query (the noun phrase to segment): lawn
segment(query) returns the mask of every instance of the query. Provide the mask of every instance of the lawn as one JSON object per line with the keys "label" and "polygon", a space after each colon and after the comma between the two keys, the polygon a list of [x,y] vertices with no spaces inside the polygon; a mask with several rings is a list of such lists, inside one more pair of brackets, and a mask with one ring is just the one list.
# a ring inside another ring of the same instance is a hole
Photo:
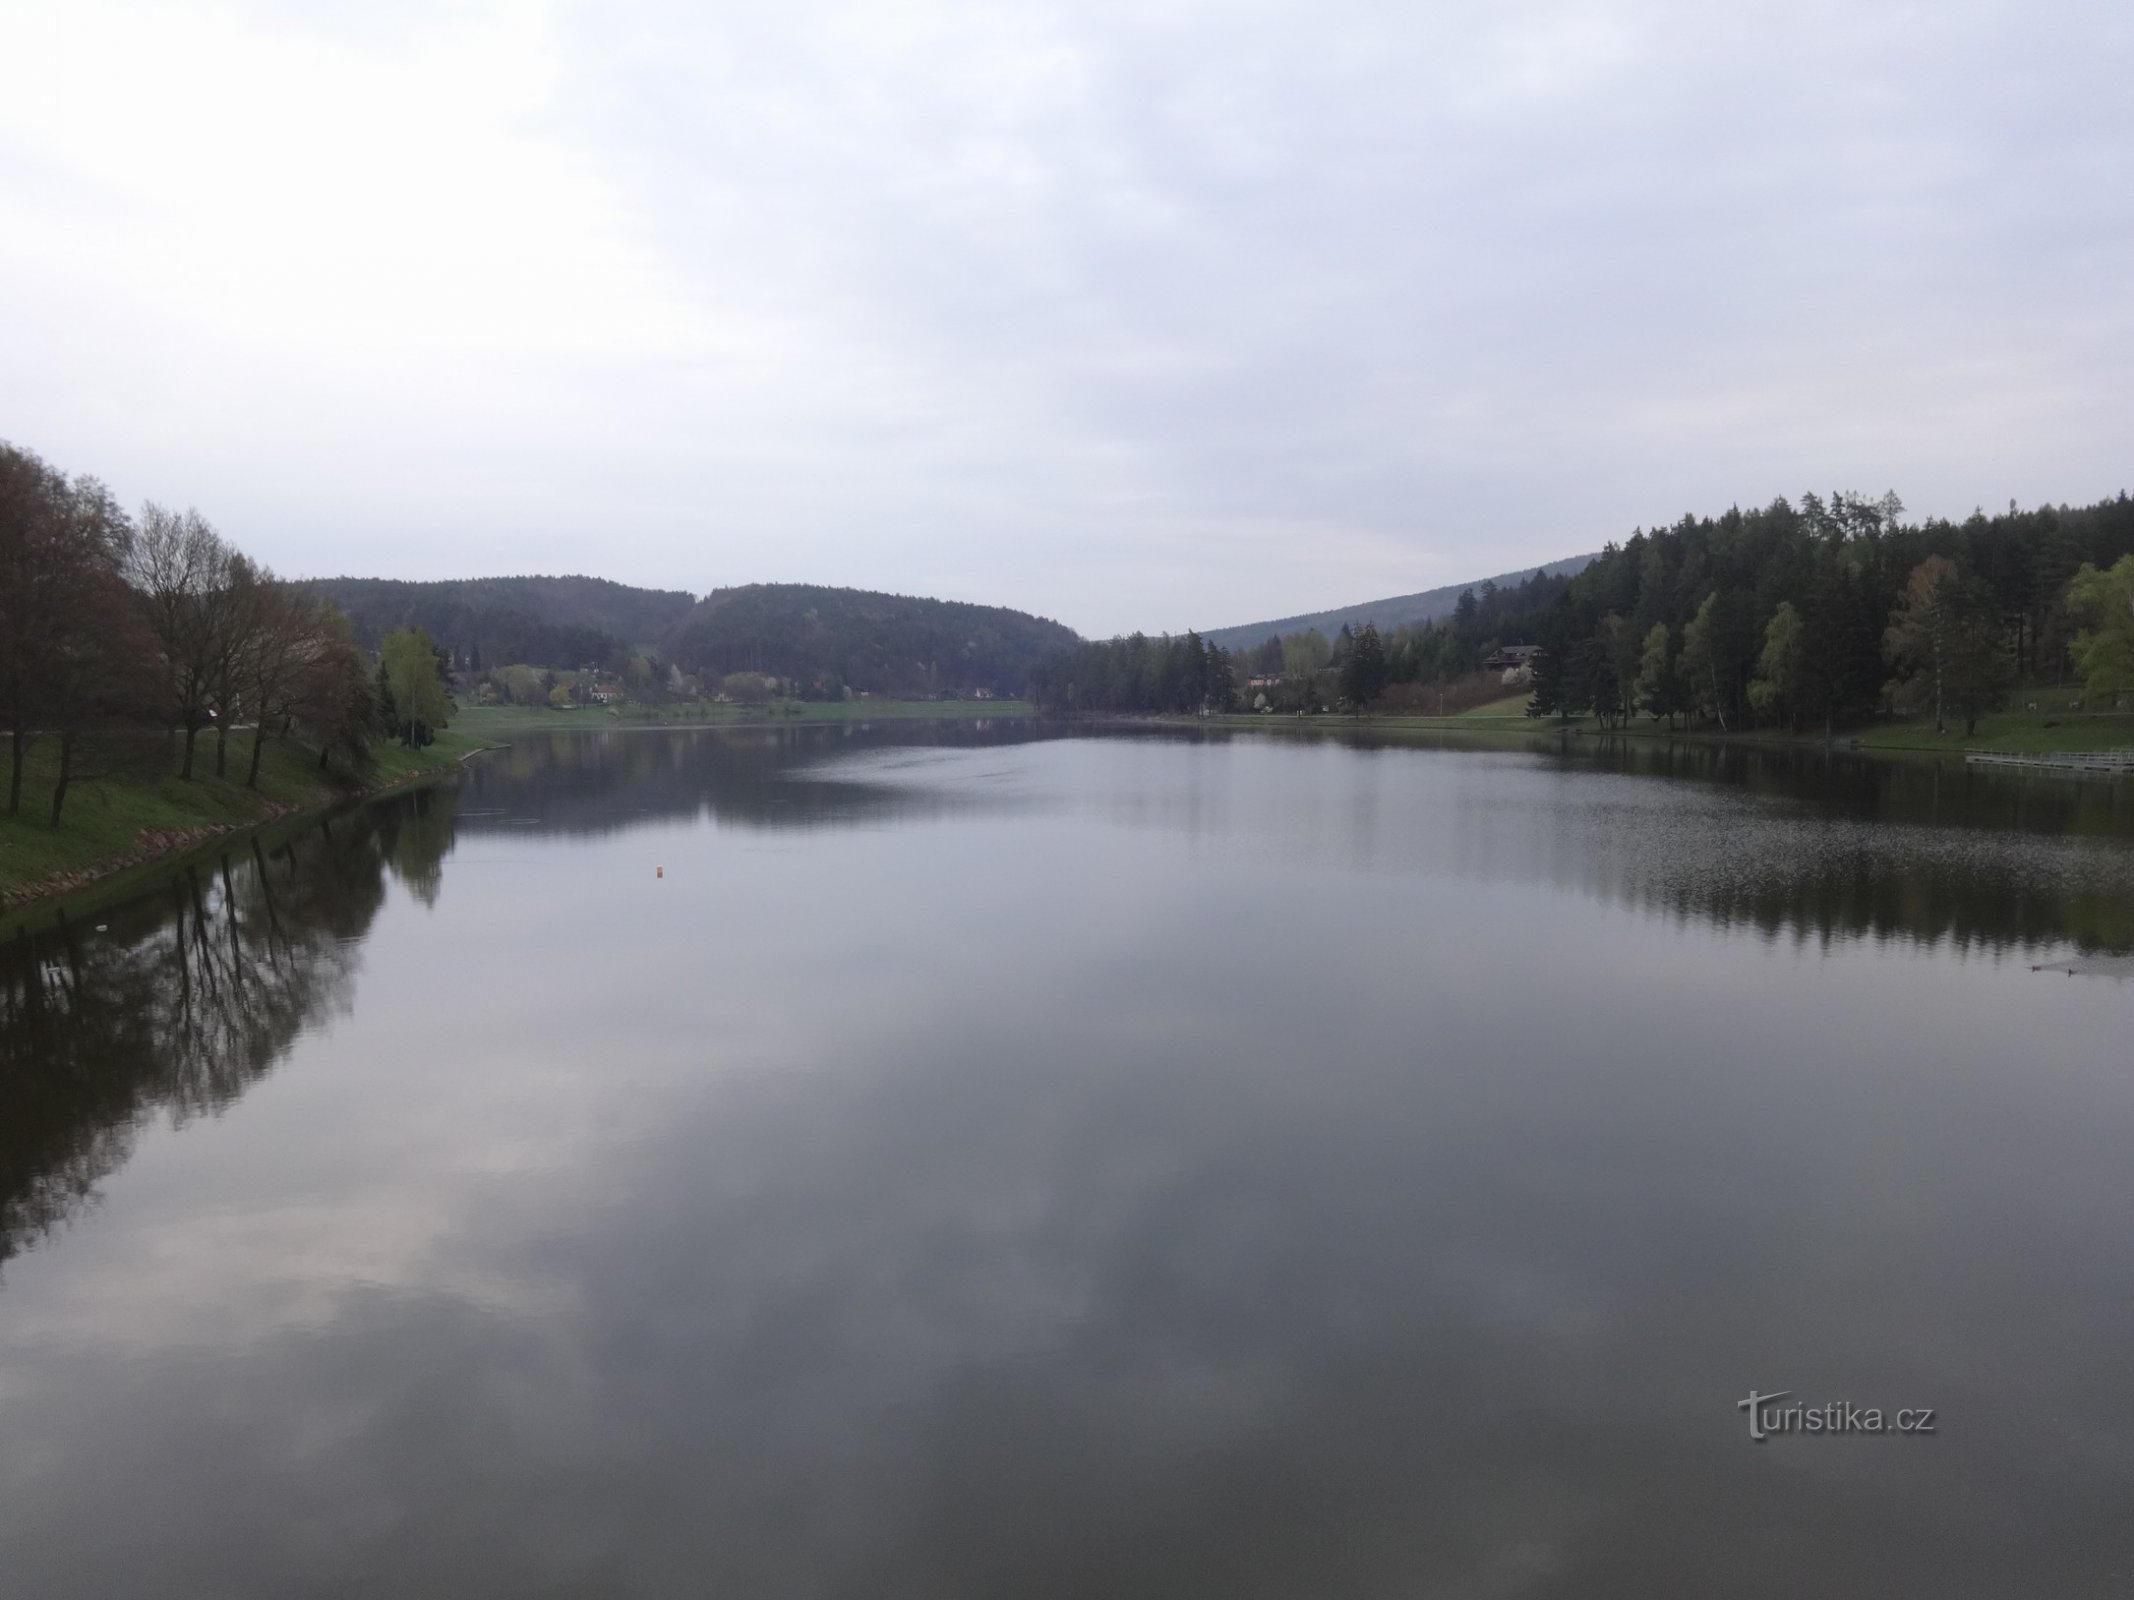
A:
{"label": "lawn", "polygon": [[1480,718],[1511,718],[1526,720],[1526,710],[1531,697],[1531,691],[1522,689],[1517,692],[1469,709],[1450,720],[1466,720]]}
{"label": "lawn", "polygon": [[2134,712],[2030,712],[2026,710],[1990,713],[1980,718],[1975,734],[1965,739],[1960,719],[1949,724],[1943,732],[1936,733],[1930,721],[1889,722],[1844,731],[1840,737],[1855,737],[1866,747],[1923,750],[2099,751],[2134,748]]}
{"label": "lawn", "polygon": [[[1960,719],[1951,720],[1937,733],[1930,719],[1888,719],[1841,727],[1836,734],[1837,742],[1862,748],[1959,754],[1970,749],[2046,752],[2134,749],[2134,712],[2048,712],[2002,711],[1981,716],[1974,734],[1966,738]],[[1822,745],[1829,737],[1821,727],[1795,735],[1779,729],[1760,729],[1730,737],[1760,741]],[[1670,737],[1664,725],[1641,718],[1624,731],[1633,736]],[[1703,728],[1694,737],[1728,737],[1711,728]],[[1583,726],[1588,733],[1599,731],[1589,722]],[[1557,727],[1552,720],[1536,727]]]}
{"label": "lawn", "polygon": [[[1959,720],[1937,734],[1930,720],[1904,719],[1879,720],[1838,729],[1837,741],[1860,748],[1957,754],[1967,750],[2054,751],[2096,751],[2134,749],[2134,712],[2049,712],[2008,709],[1982,716],[1972,737],[1965,737]],[[1226,725],[1364,727],[1384,731],[1487,733],[1530,737],[1557,734],[1569,726],[1587,736],[1716,739],[1818,745],[1827,741],[1821,728],[1797,734],[1771,728],[1726,732],[1706,725],[1691,734],[1641,716],[1626,728],[1604,730],[1590,717],[1567,724],[1555,718],[1529,718],[1524,715],[1525,697],[1509,697],[1448,716],[1376,715],[1355,719],[1332,713],[1310,718],[1235,715],[1217,719]]]}
{"label": "lawn", "polygon": [[0,902],[51,875],[106,871],[160,844],[164,835],[240,827],[294,812],[326,806],[362,789],[384,788],[451,765],[485,741],[456,727],[419,752],[394,744],[378,747],[376,767],[361,786],[320,772],[315,751],[293,742],[271,741],[263,751],[258,790],[244,786],[249,735],[232,737],[226,777],[215,778],[213,742],[204,736],[195,759],[195,778],[187,783],[169,770],[164,736],[150,734],[125,746],[77,758],[77,767],[99,765],[110,775],[76,779],[70,788],[58,829],[47,822],[58,748],[54,739],[34,737],[26,753],[24,786],[18,814],[0,814]]}

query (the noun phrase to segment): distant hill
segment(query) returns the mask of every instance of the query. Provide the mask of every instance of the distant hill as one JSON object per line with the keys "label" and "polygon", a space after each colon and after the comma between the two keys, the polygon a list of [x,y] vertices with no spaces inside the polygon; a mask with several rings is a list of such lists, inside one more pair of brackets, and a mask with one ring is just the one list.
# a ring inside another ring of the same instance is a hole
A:
{"label": "distant hill", "polygon": [[1204,631],[1202,638],[1227,649],[1250,648],[1272,636],[1303,632],[1315,627],[1330,637],[1345,625],[1354,628],[1369,620],[1383,634],[1451,613],[1462,591],[1480,588],[1485,581],[1507,588],[1540,571],[1552,576],[1576,574],[1597,559],[1595,553],[1557,560],[1537,568],[1525,568],[1490,579],[1450,585],[1427,591],[1366,602],[1344,608]]}
{"label": "distant hill", "polygon": [[713,591],[670,629],[662,642],[664,658],[687,672],[716,676],[745,671],[764,672],[809,683],[818,679],[880,694],[923,694],[986,688],[1004,696],[1022,694],[1038,659],[1080,643],[1078,635],[1061,624],[1010,609],[849,589],[789,584],[755,584]]}
{"label": "distant hill", "polygon": [[361,643],[373,649],[383,635],[404,624],[421,628],[463,662],[489,667],[518,663],[547,667],[572,667],[603,661],[623,648],[656,645],[690,610],[696,599],[690,592],[642,589],[588,576],[522,576],[426,582],[347,577],[313,580],[306,586],[333,599],[352,620]]}

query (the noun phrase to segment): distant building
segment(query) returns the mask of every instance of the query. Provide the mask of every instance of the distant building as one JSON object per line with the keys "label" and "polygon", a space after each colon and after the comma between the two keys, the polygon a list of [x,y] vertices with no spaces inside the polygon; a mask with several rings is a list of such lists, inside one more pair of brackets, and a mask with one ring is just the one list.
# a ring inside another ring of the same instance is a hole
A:
{"label": "distant building", "polygon": [[1541,646],[1528,644],[1505,645],[1492,652],[1482,663],[1482,669],[1501,672],[1501,682],[1507,685],[1523,684],[1531,681],[1535,663],[1542,652]]}

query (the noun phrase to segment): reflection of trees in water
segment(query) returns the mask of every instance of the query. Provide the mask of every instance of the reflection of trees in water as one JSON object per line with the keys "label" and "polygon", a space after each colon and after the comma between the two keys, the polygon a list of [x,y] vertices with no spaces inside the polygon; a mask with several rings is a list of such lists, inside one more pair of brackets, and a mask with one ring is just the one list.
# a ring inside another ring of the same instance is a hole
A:
{"label": "reflection of trees in water", "polygon": [[[2123,784],[2021,774],[1939,760],[1887,760],[1809,749],[1591,740],[1563,754],[1567,769],[1693,781],[1721,804],[1670,806],[1634,820],[1596,803],[1584,822],[1572,807],[1571,868],[1585,887],[1708,922],[1817,939],[1894,936],[1928,944],[2028,949],[2070,941],[2086,949],[2134,947],[2134,790]],[[1730,795],[1752,799],[1752,807],[1726,803]]]}
{"label": "reflection of trees in water", "polygon": [[383,901],[387,866],[420,897],[433,900],[443,854],[451,843],[450,791],[431,791],[318,822],[269,849],[256,837],[176,870],[164,888],[106,913],[108,931],[96,934],[66,920],[36,937],[24,930],[0,957],[0,1261],[78,1212],[101,1179],[128,1158],[137,1129],[159,1111],[179,1119],[219,1111],[268,1070],[305,1025],[350,1005],[359,944]]}
{"label": "reflection of trees in water", "polygon": [[[2070,941],[2088,949],[2134,947],[2134,784],[2078,781],[1936,760],[1890,759],[1801,747],[1591,738],[1513,745],[1386,733],[1368,728],[1295,730],[1307,740],[1335,739],[1364,753],[1439,746],[1504,760],[1504,784],[1481,783],[1467,865],[1488,875],[1542,876],[1576,889],[1714,924],[1820,939],[1880,936],[2024,949]],[[847,825],[1011,802],[973,789],[875,781],[827,758],[889,749],[970,748],[1060,736],[1026,725],[899,724],[539,735],[472,766],[461,794],[467,828],[592,834],[700,812],[728,824],[781,828]],[[1155,743],[1220,744],[1242,738],[1266,746],[1268,733],[1152,725],[1114,731]],[[1535,784],[1550,772],[1662,781],[1650,784]],[[1419,808],[1416,827],[1451,825]]]}
{"label": "reflection of trees in water", "polygon": [[888,749],[962,749],[1023,742],[1037,736],[1027,723],[804,724],[786,726],[535,734],[470,764],[461,784],[462,825],[494,832],[532,829],[543,833],[606,834],[648,822],[707,814],[723,823],[776,828],[805,828],[943,813],[989,803],[979,795],[930,789],[922,785],[878,783],[813,769],[828,758]]}
{"label": "reflection of trees in water", "polygon": [[[2085,949],[2134,950],[2134,782],[2085,780],[1935,759],[1895,759],[1811,747],[1591,737],[1507,741],[1375,728],[1285,725],[1241,737],[1339,743],[1370,756],[1441,749],[1502,764],[1503,778],[1477,775],[1465,786],[1456,818],[1418,808],[1411,822],[1419,830],[1447,830],[1461,870],[1477,876],[1548,881],[1607,899],[1661,909],[1686,920],[1806,938],[1899,937],[1929,944],[2031,949],[2070,941]],[[1228,729],[1151,727],[1135,735],[1155,742],[1224,743],[1241,736]],[[1662,780],[1654,783],[1546,782],[1550,772],[1580,778]]]}
{"label": "reflection of trees in water", "polygon": [[[1935,759],[1895,759],[1811,747],[1590,737],[1507,742],[1393,732],[1365,727],[1269,730],[1278,736],[1339,742],[1366,753],[1444,749],[1499,759],[1506,769],[1502,783],[1479,779],[1456,823],[1417,809],[1417,827],[1455,826],[1463,869],[1486,877],[1542,878],[1603,898],[1661,909],[1686,920],[1805,938],[1899,937],[1928,944],[2028,949],[2071,942],[2087,950],[2134,950],[2134,782],[2078,779]],[[1209,743],[1236,737],[1227,729],[1149,728],[1140,738]],[[1533,757],[1568,777],[1650,779],[1661,783],[1533,783]]]}
{"label": "reflection of trees in water", "polygon": [[[161,888],[107,914],[108,934],[65,924],[0,949],[0,1261],[72,1215],[130,1152],[136,1130],[158,1112],[182,1118],[221,1109],[266,1071],[305,1025],[351,1003],[355,951],[383,902],[389,875],[432,906],[459,826],[504,830],[523,817],[545,832],[594,833],[704,812],[724,823],[783,828],[841,825],[1011,802],[972,790],[856,777],[828,757],[895,749],[956,749],[1028,741],[1034,730],[949,724],[539,736],[472,764],[459,790],[431,789],[316,824],[272,847],[249,841],[175,871]],[[1588,739],[1518,751],[1494,745],[1505,776],[1477,778],[1457,815],[1416,807],[1415,828],[1446,830],[1464,869],[1488,878],[1537,880],[1713,925],[1807,938],[1893,937],[1997,949],[2074,943],[2089,951],[2134,949],[2134,784],[2075,781],[1930,761],[1886,761],[1813,750]],[[1142,736],[1165,741],[1229,742],[1228,730],[1163,729]],[[1365,732],[1346,741],[1365,751],[1414,743]],[[1601,781],[1551,784],[1551,772]]]}
{"label": "reflection of trees in water", "polygon": [[445,787],[417,790],[379,820],[385,858],[394,876],[427,908],[434,908],[441,888],[444,859],[454,842],[457,807],[456,791]]}
{"label": "reflection of trees in water", "polygon": [[2134,947],[2134,860],[2125,852],[2066,837],[1984,835],[1930,827],[1894,827],[1824,818],[1731,820],[1712,830],[1693,822],[1664,822],[1664,836],[1585,851],[1568,872],[1583,888],[1724,928],[1750,925],[1770,935],[1831,941],[1871,936],[1971,948],[2031,950],[2070,942],[2086,950]]}

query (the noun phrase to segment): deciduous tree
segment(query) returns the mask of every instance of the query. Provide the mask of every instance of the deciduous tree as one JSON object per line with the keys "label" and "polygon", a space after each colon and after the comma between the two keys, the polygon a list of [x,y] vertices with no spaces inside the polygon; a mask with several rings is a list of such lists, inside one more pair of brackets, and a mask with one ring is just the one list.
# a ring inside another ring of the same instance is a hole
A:
{"label": "deciduous tree", "polygon": [[452,708],[442,675],[436,645],[421,629],[405,627],[394,630],[381,642],[380,667],[391,696],[394,733],[412,749],[428,744],[435,733],[448,725]]}
{"label": "deciduous tree", "polygon": [[1677,715],[1685,709],[1686,698],[1670,631],[1665,623],[1655,622],[1647,632],[1636,678],[1637,705],[1655,720],[1665,716],[1672,730]]}
{"label": "deciduous tree", "polygon": [[2084,563],[2068,588],[2068,608],[2085,625],[2070,643],[2070,653],[2083,676],[2087,692],[2094,697],[2113,697],[2134,690],[2134,555],[2128,555],[2104,570]]}
{"label": "deciduous tree", "polygon": [[1910,574],[1885,633],[1884,653],[1896,675],[1890,689],[1898,700],[1932,708],[1936,732],[1942,731],[1949,711],[1962,716],[1966,738],[1974,732],[1978,716],[1995,701],[2008,683],[2012,668],[1996,604],[1984,585],[1945,557],[1935,555],[1918,564]]}
{"label": "deciduous tree", "polygon": [[1789,602],[1781,602],[1767,625],[1756,673],[1748,688],[1750,703],[1758,713],[1776,720],[1786,720],[1798,728],[1806,666],[1806,631],[1800,612]]}
{"label": "deciduous tree", "polygon": [[162,720],[184,734],[180,777],[191,779],[197,734],[206,723],[218,667],[225,655],[225,635],[231,619],[228,595],[232,551],[197,511],[172,512],[151,502],[145,505],[124,566],[127,580],[139,594],[155,649],[154,665]]}

